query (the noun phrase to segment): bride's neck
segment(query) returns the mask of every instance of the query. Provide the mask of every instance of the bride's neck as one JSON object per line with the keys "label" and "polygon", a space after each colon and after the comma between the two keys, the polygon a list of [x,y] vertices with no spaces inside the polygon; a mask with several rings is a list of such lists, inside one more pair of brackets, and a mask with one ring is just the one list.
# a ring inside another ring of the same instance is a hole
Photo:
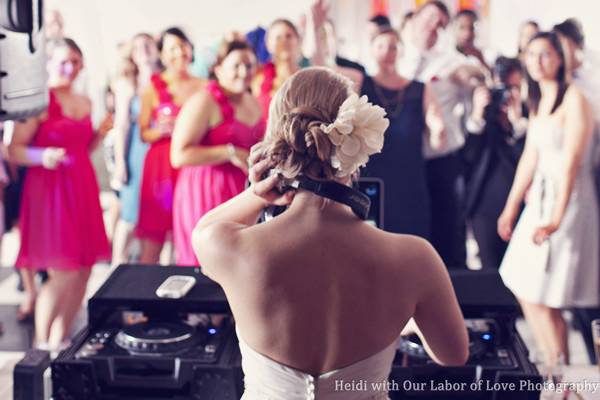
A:
{"label": "bride's neck", "polygon": [[305,190],[299,190],[296,194],[289,208],[289,212],[293,213],[297,212],[305,217],[310,213],[314,213],[318,215],[319,218],[325,215],[340,215],[344,214],[353,215],[351,209],[347,206],[343,204],[326,198]]}

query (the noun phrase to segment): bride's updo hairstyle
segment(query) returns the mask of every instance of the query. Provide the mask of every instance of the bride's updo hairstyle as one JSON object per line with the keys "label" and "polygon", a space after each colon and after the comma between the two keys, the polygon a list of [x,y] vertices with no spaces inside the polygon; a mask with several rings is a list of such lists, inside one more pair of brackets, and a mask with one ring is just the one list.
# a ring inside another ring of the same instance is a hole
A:
{"label": "bride's updo hairstyle", "polygon": [[337,172],[332,165],[331,160],[335,147],[327,134],[323,131],[322,126],[334,123],[341,105],[353,93],[351,81],[327,68],[312,67],[300,70],[286,80],[274,96],[270,105],[267,130],[263,144],[265,155],[275,161],[275,165],[286,178],[293,179],[300,175],[315,180],[334,180]]}

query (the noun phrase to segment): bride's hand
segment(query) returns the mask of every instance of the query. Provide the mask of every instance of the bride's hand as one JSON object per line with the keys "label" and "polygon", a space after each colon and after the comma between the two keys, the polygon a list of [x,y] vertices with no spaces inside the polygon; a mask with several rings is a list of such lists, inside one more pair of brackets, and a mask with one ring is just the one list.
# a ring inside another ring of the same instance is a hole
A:
{"label": "bride's hand", "polygon": [[269,170],[274,167],[273,161],[265,157],[260,144],[258,144],[252,147],[248,160],[249,166],[249,178],[254,194],[262,199],[269,205],[281,205],[279,206],[289,205],[293,199],[295,194],[295,190],[289,190],[284,193],[278,191],[277,186],[282,178],[277,174],[268,174]]}

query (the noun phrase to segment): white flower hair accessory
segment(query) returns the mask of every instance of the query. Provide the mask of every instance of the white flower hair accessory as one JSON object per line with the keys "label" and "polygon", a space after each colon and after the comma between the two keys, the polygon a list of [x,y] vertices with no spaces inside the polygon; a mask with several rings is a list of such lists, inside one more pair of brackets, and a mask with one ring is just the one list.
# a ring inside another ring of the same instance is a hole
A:
{"label": "white flower hair accessory", "polygon": [[366,95],[360,97],[353,92],[341,105],[336,119],[333,123],[327,125],[323,123],[320,127],[328,136],[335,148],[330,160],[332,167],[336,169],[336,177],[346,177],[355,171],[358,167],[366,164],[370,155],[381,152],[384,142],[384,134],[389,125],[389,120],[385,118],[386,112],[382,107],[370,103]]}

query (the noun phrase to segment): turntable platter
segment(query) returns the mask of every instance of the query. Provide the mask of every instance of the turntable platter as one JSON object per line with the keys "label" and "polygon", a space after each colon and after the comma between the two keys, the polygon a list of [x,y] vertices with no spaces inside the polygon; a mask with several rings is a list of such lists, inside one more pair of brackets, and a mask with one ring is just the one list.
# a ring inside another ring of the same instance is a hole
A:
{"label": "turntable platter", "polygon": [[172,354],[187,349],[199,340],[196,330],[192,327],[186,324],[166,323],[140,323],[125,327],[119,331],[115,338],[115,343],[120,347],[128,351],[132,354],[140,354],[155,355]]}
{"label": "turntable platter", "polygon": [[[410,335],[401,337],[398,349],[402,353],[418,359],[431,360],[425,349],[419,337],[415,333]],[[482,341],[472,335],[469,335],[469,360],[479,360],[484,354],[487,347]]]}
{"label": "turntable platter", "polygon": [[[493,348],[497,329],[492,321],[486,320],[471,319],[465,321],[469,338],[469,360],[472,361],[480,360],[490,348]],[[398,350],[402,353],[410,357],[421,360],[431,360],[424,347],[419,337],[415,333],[407,336],[402,336],[399,343]]]}

